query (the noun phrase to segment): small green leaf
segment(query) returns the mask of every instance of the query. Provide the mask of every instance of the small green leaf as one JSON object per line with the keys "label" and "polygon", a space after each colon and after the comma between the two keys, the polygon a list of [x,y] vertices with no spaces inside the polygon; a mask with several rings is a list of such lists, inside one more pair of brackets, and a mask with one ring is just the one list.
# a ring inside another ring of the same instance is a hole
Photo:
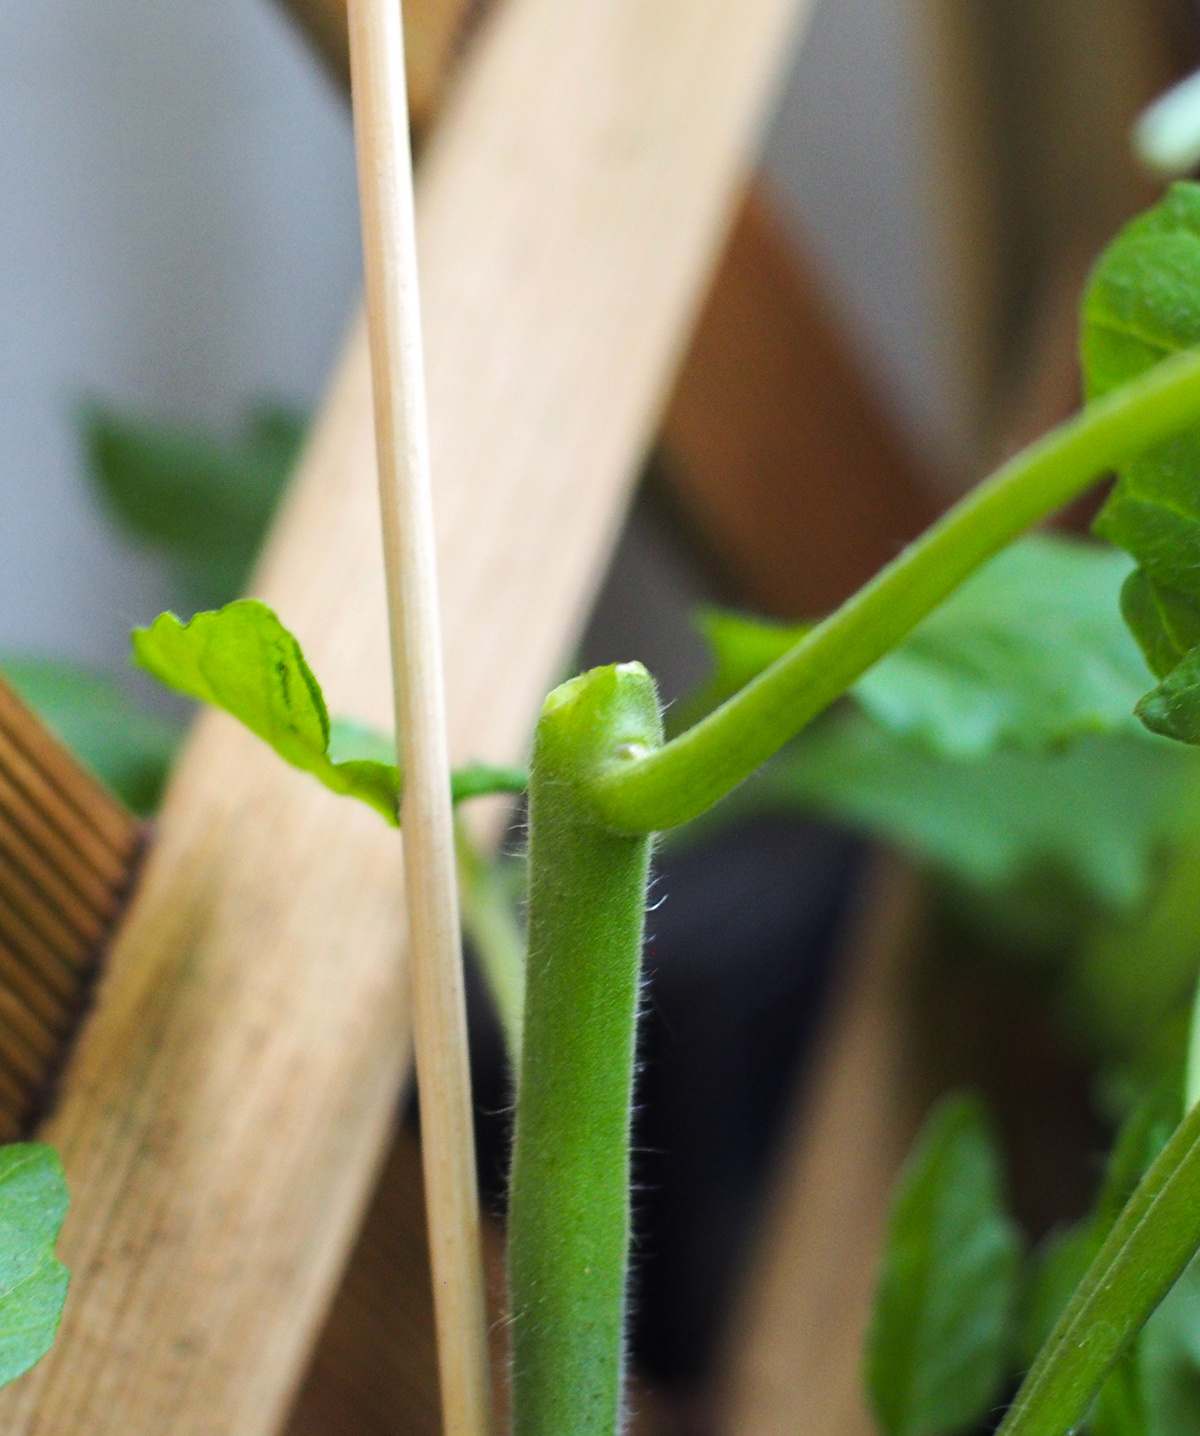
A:
{"label": "small green leaf", "polygon": [[897,1184],[867,1346],[866,1380],[875,1413],[886,1436],[936,1436],[968,1430],[985,1417],[1001,1394],[1009,1370],[1021,1245],[1017,1231],[1005,1212],[1001,1193],[1000,1162],[989,1124],[978,1099],[960,1094],[944,1099],[928,1117]]}
{"label": "small green leaf", "polygon": [[[885,727],[950,758],[977,758],[1001,748],[1038,752],[1084,734],[1138,729],[1131,712],[1149,679],[1145,663],[1118,617],[1119,593],[1130,568],[1128,557],[1112,549],[1052,535],[1031,535],[1001,552],[860,679],[851,691],[856,701]],[[710,711],[796,643],[806,630],[710,612],[700,620],[714,660],[714,677],[688,712]]]}
{"label": "small green leaf", "polygon": [[8,1383],[31,1367],[50,1347],[58,1327],[69,1281],[68,1271],[55,1258],[54,1247],[67,1210],[69,1198],[57,1152],[47,1146],[21,1143],[0,1148],[0,1385]]}
{"label": "small green leaf", "polygon": [[[353,796],[375,808],[393,825],[398,824],[399,774],[397,766],[371,758],[334,759],[330,754],[331,727],[321,690],[295,639],[267,606],[254,599],[237,600],[217,611],[200,613],[184,625],[173,613],[161,614],[149,628],[134,630],[133,643],[137,661],[169,687],[232,713],[290,764],[312,774],[333,791]],[[344,748],[347,729],[339,733]]]}
{"label": "small green leaf", "polygon": [[144,708],[132,700],[121,686],[106,674],[57,659],[2,658],[0,668],[22,698],[101,781],[136,814],[147,814],[154,811],[181,736],[180,726]]}
{"label": "small green leaf", "polygon": [[1189,652],[1168,674],[1157,687],[1140,700],[1135,711],[1149,731],[1193,745],[1200,744],[1200,646]]}
{"label": "small green leaf", "polygon": [[223,442],[205,434],[120,417],[98,405],[90,405],[81,416],[82,437],[91,475],[110,514],[133,536],[166,556],[180,577],[188,599],[197,607],[212,607],[238,596],[301,446],[304,421],[284,408],[269,405],[253,411],[236,443]]}
{"label": "small green leaf", "polygon": [[[1138,704],[1138,715],[1152,731],[1189,743],[1200,742],[1200,565],[1200,430],[1199,426],[1157,446],[1121,468],[1118,481],[1094,525],[1097,532],[1128,551],[1141,566],[1122,594],[1122,610],[1153,671],[1164,682]],[[1178,352],[1200,344],[1200,185],[1180,182],[1156,206],[1126,227],[1098,262],[1083,303],[1083,360],[1089,398],[1098,398]]]}
{"label": "small green leaf", "polygon": [[715,608],[706,608],[696,614],[695,623],[708,648],[712,667],[711,676],[698,692],[688,698],[670,716],[670,733],[682,732],[731,697],[773,662],[786,653],[810,631],[811,625],[790,625]]}
{"label": "small green leaf", "polygon": [[[350,720],[329,718],[321,689],[296,640],[268,607],[257,600],[243,598],[215,611],[199,613],[185,624],[172,613],[161,614],[149,628],[134,630],[132,637],[136,660],[158,679],[179,692],[221,708],[239,720],[293,766],[310,773],[335,792],[357,798],[378,810],[393,826],[399,822],[400,777],[393,738]],[[451,793],[454,803],[476,797],[524,792],[529,780],[525,769],[472,764],[451,773]]]}
{"label": "small green leaf", "polygon": [[1038,875],[1063,898],[1078,894],[1111,913],[1131,912],[1148,892],[1161,842],[1172,831],[1175,802],[1194,769],[1187,751],[1132,736],[1086,738],[1042,757],[1002,751],[975,762],[952,762],[902,740],[862,713],[849,709],[812,726],[748,787],[744,801],[760,807],[797,806],[829,815],[892,841],[979,892],[1012,889]]}

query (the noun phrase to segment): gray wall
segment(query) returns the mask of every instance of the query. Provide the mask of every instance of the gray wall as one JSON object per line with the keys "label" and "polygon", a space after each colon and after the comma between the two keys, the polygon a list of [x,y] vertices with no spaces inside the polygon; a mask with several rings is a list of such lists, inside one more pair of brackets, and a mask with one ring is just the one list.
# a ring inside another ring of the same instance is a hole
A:
{"label": "gray wall", "polygon": [[133,411],[218,427],[232,426],[246,401],[269,396],[308,406],[319,393],[358,281],[352,145],[347,113],[284,20],[263,0],[0,0],[0,649],[47,650],[116,663],[125,650],[129,625],[153,615],[163,587],[153,565],[112,537],[97,515],[85,486],[73,426],[73,406],[89,394]]}

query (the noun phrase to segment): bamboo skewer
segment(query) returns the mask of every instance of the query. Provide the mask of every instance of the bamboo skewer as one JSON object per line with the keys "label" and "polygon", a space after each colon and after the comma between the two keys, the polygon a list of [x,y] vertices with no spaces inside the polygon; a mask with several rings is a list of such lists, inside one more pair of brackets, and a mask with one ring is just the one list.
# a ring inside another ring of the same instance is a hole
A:
{"label": "bamboo skewer", "polygon": [[401,813],[413,983],[415,1044],[421,1108],[431,1266],[434,1286],[444,1429],[451,1436],[488,1436],[490,1391],[455,864],[418,283],[401,12],[394,0],[350,0],[349,29],[382,523],[396,717],[404,777]]}

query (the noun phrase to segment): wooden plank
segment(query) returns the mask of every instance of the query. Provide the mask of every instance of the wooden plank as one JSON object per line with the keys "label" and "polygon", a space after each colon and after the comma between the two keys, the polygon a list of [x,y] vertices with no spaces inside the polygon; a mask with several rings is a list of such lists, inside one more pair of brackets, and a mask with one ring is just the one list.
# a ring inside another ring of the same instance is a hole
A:
{"label": "wooden plank", "polygon": [[861,1355],[892,1181],[921,1113],[928,1089],[913,1064],[909,1007],[912,959],[920,939],[916,884],[911,869],[894,858],[879,861],[841,968],[841,982],[781,1156],[740,1310],[734,1315],[716,1429],[748,1436],[872,1436],[875,1429],[860,1385]]}
{"label": "wooden plank", "polygon": [[767,191],[756,184],[739,214],[722,262],[702,313],[665,417],[661,438],[664,474],[690,527],[715,559],[739,601],[781,617],[805,618],[830,610],[896,554],[934,515],[928,487],[862,376],[847,341],[828,317],[812,273],[778,226]]}
{"label": "wooden plank", "polygon": [[[75,1274],[58,1343],[39,1367],[0,1394],[0,1421],[10,1433],[85,1431],[91,1436],[261,1436],[278,1429],[375,1176],[408,1057],[395,834],[275,761],[222,715],[200,720],[167,796],[154,851],[44,1137],[60,1146],[75,1199],[60,1249]],[[511,759],[522,752],[539,699],[560,668],[588,604],[745,171],[801,2],[782,0],[511,0],[481,35],[419,175],[418,212],[453,757]],[[254,586],[301,636],[335,710],[386,723],[390,703],[366,348],[357,328],[324,415]]]}
{"label": "wooden plank", "polygon": [[923,0],[913,9],[915,41],[923,56],[920,125],[928,162],[930,237],[941,275],[938,323],[948,359],[958,377],[970,444],[959,486],[982,474],[1010,436],[1012,416],[1029,384],[1042,318],[1063,270],[1081,251],[1094,256],[1122,222],[1154,198],[1155,188],[1137,169],[1128,137],[1135,116],[1177,73],[1171,52],[1169,6],[1157,0],[1014,0],[1004,6],[964,6],[953,0]]}

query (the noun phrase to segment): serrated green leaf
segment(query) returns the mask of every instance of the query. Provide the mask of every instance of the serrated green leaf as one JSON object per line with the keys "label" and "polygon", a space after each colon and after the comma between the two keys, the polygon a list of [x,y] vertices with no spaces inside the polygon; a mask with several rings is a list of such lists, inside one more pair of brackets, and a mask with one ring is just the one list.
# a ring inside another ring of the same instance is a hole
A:
{"label": "serrated green leaf", "polygon": [[0,1385],[8,1383],[31,1367],[50,1348],[60,1320],[70,1274],[54,1256],[54,1247],[67,1210],[69,1197],[57,1153],[48,1146],[21,1143],[0,1148]]}
{"label": "serrated green leaf", "polygon": [[400,778],[397,766],[369,758],[334,759],[330,753],[331,726],[321,690],[297,642],[266,604],[245,598],[216,611],[198,614],[185,624],[171,613],[161,614],[149,628],[134,630],[133,643],[137,661],[169,687],[230,712],[294,766],[310,773],[335,792],[352,796],[377,809],[391,824],[397,825]]}
{"label": "serrated green leaf", "polygon": [[[195,616],[185,624],[172,613],[162,613],[148,629],[135,629],[132,638],[136,661],[169,687],[232,714],[292,765],[315,776],[332,791],[367,802],[395,826],[399,822],[400,778],[393,738],[351,720],[329,718],[322,692],[297,642],[268,606],[255,599],[243,599]],[[472,764],[451,773],[451,800],[523,792],[529,783],[526,769]]]}
{"label": "serrated green leaf", "polygon": [[167,557],[183,583],[186,596],[197,608],[214,607],[238,596],[302,444],[304,424],[300,417],[276,405],[253,410],[242,433],[235,442],[223,442],[205,434],[120,417],[98,405],[90,405],[82,415],[81,430],[90,472],[108,512],[129,534]]}
{"label": "serrated green leaf", "polygon": [[[951,758],[975,758],[1000,748],[1040,751],[1084,734],[1138,729],[1132,712],[1149,679],[1145,663],[1118,617],[1118,598],[1131,564],[1119,551],[1053,535],[1031,535],[997,555],[852,688],[853,698],[882,725]],[[806,630],[710,612],[700,622],[714,660],[714,676],[694,708],[707,710],[724,700],[796,643]]]}
{"label": "serrated green leaf", "polygon": [[1161,840],[1171,831],[1175,800],[1194,767],[1187,751],[1133,736],[1089,737],[1042,757],[1003,751],[974,762],[951,762],[897,737],[864,714],[849,707],[803,733],[748,790],[744,800],[760,806],[793,805],[824,813],[891,841],[975,889],[994,891],[1015,888],[1037,872],[1064,898],[1068,885],[1115,914],[1131,912],[1147,894]]}
{"label": "serrated green leaf", "polygon": [[[1117,483],[1093,525],[1098,533],[1127,550],[1138,562],[1140,573],[1127,582],[1121,608],[1153,671],[1164,681],[1138,705],[1138,714],[1152,731],[1188,743],[1200,743],[1200,658],[1193,657],[1200,642],[1200,426],[1155,447],[1121,468]],[[1099,398],[1173,354],[1200,344],[1200,185],[1183,183],[1174,185],[1160,203],[1126,227],[1098,262],[1084,299],[1082,349],[1088,398]]]}
{"label": "serrated green leaf", "polygon": [[1151,732],[1192,745],[1200,744],[1200,648],[1196,648],[1186,655],[1167,675],[1158,686],[1139,701],[1135,711]]}
{"label": "serrated green leaf", "polygon": [[999,1397],[1009,1370],[1021,1243],[1002,1201],[999,1158],[989,1124],[978,1099],[960,1094],[945,1099],[931,1112],[897,1182],[867,1345],[866,1378],[873,1409],[886,1436],[939,1436],[968,1430],[985,1417]]}
{"label": "serrated green leaf", "polygon": [[25,701],[98,778],[136,814],[149,814],[156,806],[181,736],[180,726],[140,706],[109,675],[64,661],[13,657],[0,659],[0,669]]}
{"label": "serrated green leaf", "polygon": [[1130,563],[1121,552],[1052,535],[1032,535],[1001,553],[856,685],[853,696],[880,724],[954,758],[978,757],[1003,747],[1037,752],[1084,734],[1135,731],[1130,710],[1147,683],[1146,664],[1118,618],[1118,596]]}

